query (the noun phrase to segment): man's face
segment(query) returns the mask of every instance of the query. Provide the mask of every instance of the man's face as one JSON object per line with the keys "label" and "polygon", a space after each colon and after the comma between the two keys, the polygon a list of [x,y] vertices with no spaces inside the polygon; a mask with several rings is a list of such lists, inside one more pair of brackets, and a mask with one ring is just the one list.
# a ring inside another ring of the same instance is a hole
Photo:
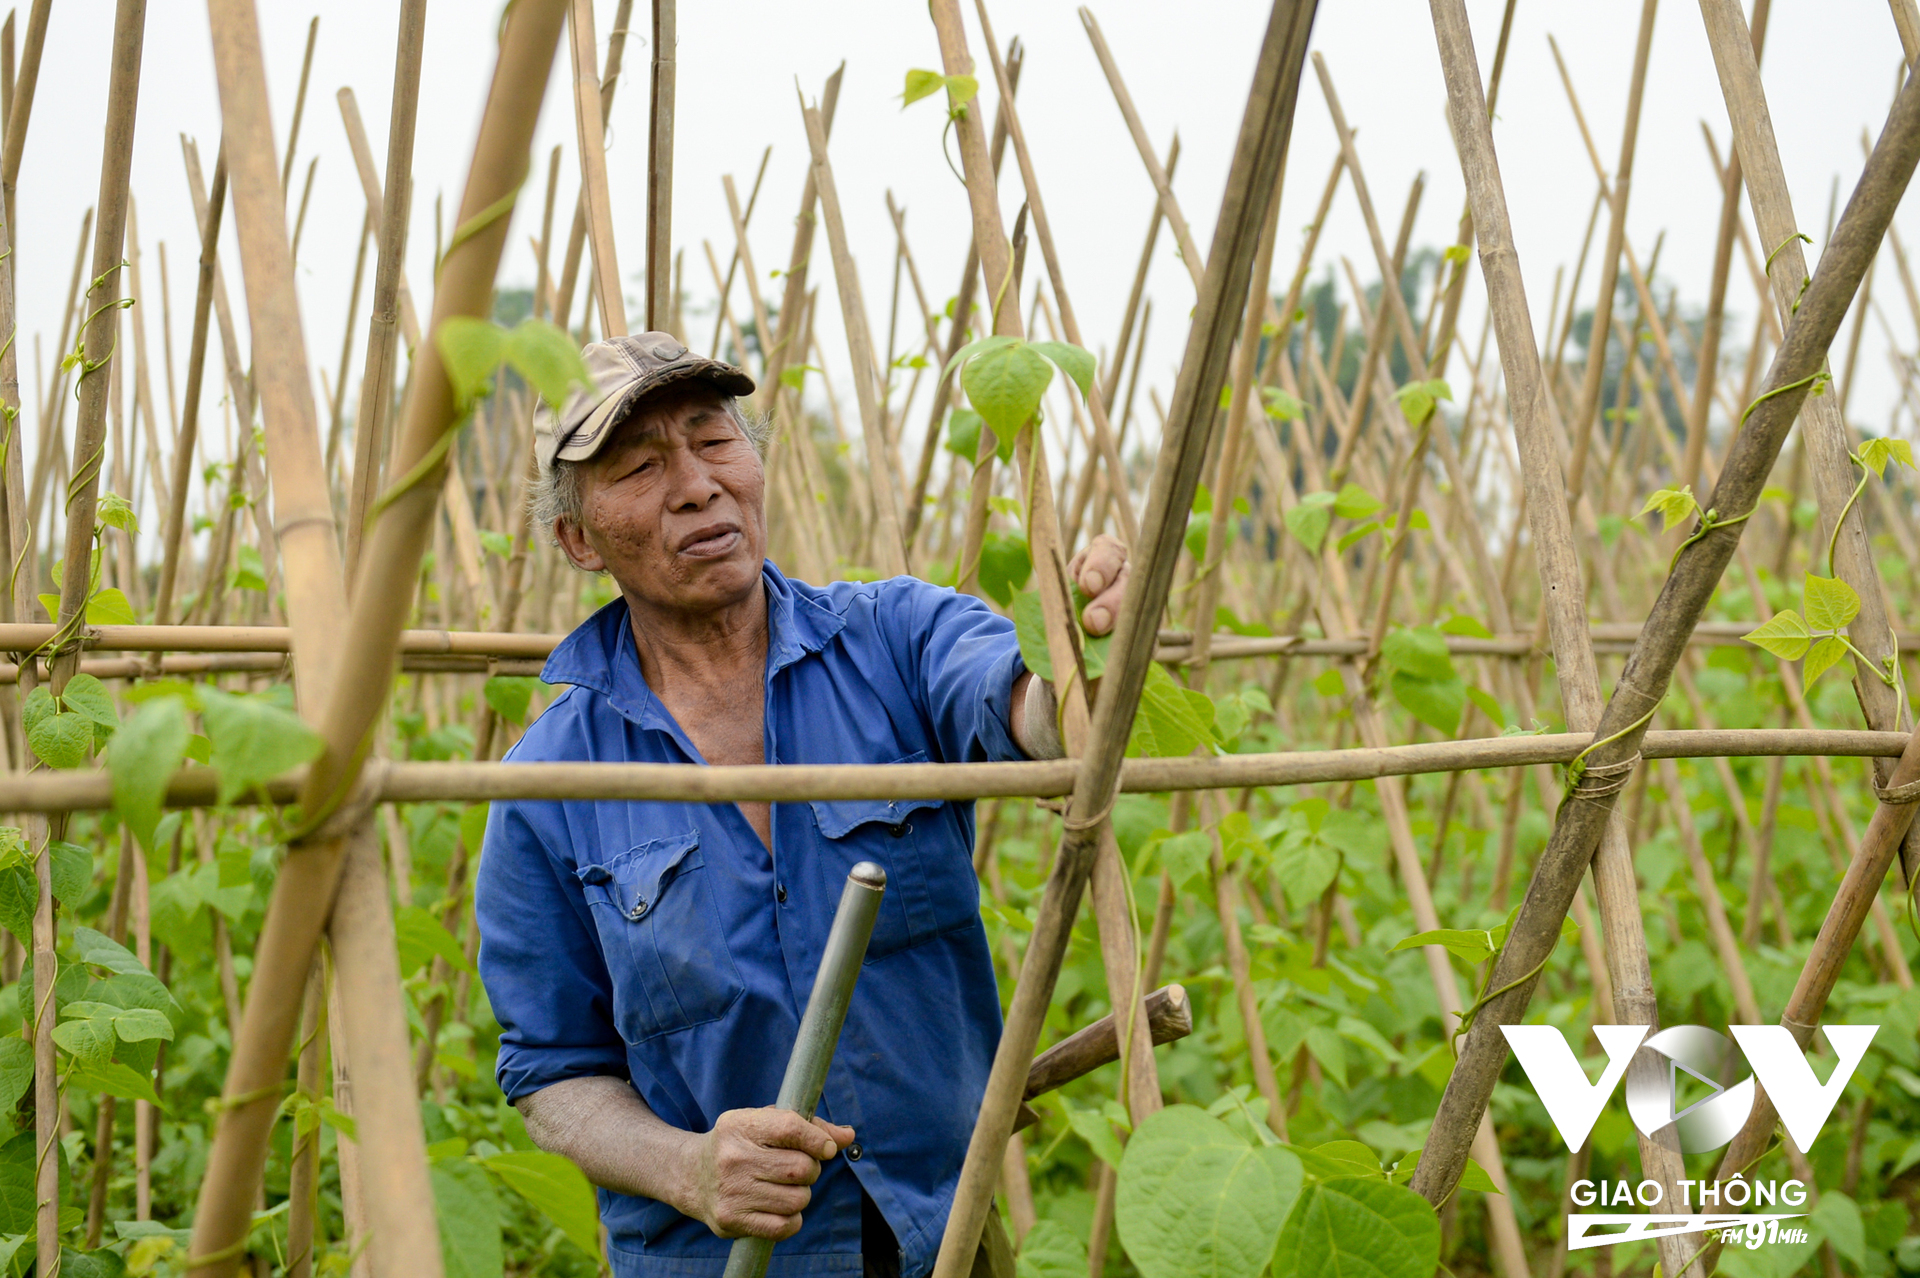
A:
{"label": "man's face", "polygon": [[664,611],[694,615],[713,612],[747,600],[758,585],[764,554],[764,471],[754,447],[720,395],[709,387],[696,385],[665,390],[647,400],[621,424],[602,452],[581,465],[582,521],[577,526],[561,518],[555,530],[570,559],[584,570],[609,572],[625,594]]}

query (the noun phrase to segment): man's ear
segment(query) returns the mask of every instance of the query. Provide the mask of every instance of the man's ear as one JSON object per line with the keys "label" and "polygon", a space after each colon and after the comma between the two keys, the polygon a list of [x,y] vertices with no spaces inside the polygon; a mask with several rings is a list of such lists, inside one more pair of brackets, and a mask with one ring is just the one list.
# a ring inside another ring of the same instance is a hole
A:
{"label": "man's ear", "polygon": [[553,531],[557,543],[575,567],[588,572],[600,572],[606,569],[605,561],[589,541],[580,525],[561,515],[554,520]]}

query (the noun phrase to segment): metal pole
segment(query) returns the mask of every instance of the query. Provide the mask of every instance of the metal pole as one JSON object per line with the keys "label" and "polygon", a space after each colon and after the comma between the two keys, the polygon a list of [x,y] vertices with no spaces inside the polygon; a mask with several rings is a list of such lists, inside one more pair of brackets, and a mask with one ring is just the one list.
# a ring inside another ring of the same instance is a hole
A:
{"label": "metal pole", "polygon": [[[826,943],[821,962],[775,1104],[809,1120],[813,1118],[877,916],[886,883],[885,869],[874,863],[862,861],[851,869]],[[771,1239],[742,1237],[732,1243],[724,1278],[764,1278],[774,1244]]]}

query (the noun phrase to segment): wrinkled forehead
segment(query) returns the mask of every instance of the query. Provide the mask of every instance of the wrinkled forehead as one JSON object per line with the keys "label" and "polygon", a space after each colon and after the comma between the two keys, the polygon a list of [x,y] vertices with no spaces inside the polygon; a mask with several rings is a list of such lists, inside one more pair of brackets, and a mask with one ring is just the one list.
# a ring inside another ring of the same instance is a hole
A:
{"label": "wrinkled forehead", "polygon": [[721,422],[744,434],[734,401],[710,388],[696,385],[670,388],[645,398],[626,411],[615,425],[600,456],[608,456],[645,443],[663,440]]}

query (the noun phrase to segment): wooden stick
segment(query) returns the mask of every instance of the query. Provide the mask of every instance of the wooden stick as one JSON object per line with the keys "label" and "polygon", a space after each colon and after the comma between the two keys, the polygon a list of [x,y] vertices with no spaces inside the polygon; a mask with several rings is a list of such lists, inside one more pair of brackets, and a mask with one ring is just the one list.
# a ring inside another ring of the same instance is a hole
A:
{"label": "wooden stick", "polygon": [[[628,333],[623,288],[614,241],[605,150],[605,126],[598,75],[592,0],[571,0],[569,12],[570,49],[573,69],[576,133],[581,165],[581,201],[586,221],[603,340]],[[647,315],[651,321],[653,300],[650,292]],[[649,176],[650,208],[654,186]],[[649,228],[649,254],[654,242]]]}
{"label": "wooden stick", "polygon": [[[1920,154],[1920,87],[1909,81],[1792,321],[1768,376],[1768,389],[1735,437],[1709,505],[1721,518],[1683,547],[1603,714],[1583,777],[1559,812],[1547,849],[1541,854],[1519,917],[1489,979],[1489,994],[1470,1028],[1412,1186],[1435,1202],[1449,1194],[1465,1161],[1463,1126],[1479,1118],[1508,1051],[1497,1026],[1519,1023],[1541,968],[1550,955],[1573,890],[1611,818],[1620,783],[1631,775],[1647,724],[1663,696],[1690,630],[1731,558],[1745,524],[1731,521],[1754,508],[1786,434],[1865,273]],[[1752,164],[1755,148],[1742,147]]]}
{"label": "wooden stick", "polygon": [[[862,765],[747,765],[693,768],[655,764],[385,763],[368,773],[367,802],[473,802],[508,799],[721,802],[789,802],[873,799],[1056,797],[1072,793],[1087,764],[1069,759],[1003,763]],[[1150,793],[1344,783],[1391,777],[1567,763],[1592,742],[1591,733],[1562,733],[1283,753],[1126,760],[1118,772],[1117,793]],[[1854,757],[1898,758],[1909,742],[1909,734],[1835,729],[1693,729],[1649,732],[1640,749],[1644,758]],[[42,772],[0,778],[0,803],[13,812],[101,811],[112,806],[111,779],[104,771]],[[170,781],[164,803],[175,808],[212,807],[216,803],[218,775],[208,768],[188,768]],[[309,769],[296,769],[235,803],[292,803],[312,780]]]}
{"label": "wooden stick", "polygon": [[1142,525],[1145,535],[1120,611],[1089,733],[1089,747],[1068,808],[1065,837],[1054,860],[961,1174],[935,1270],[936,1278],[957,1278],[971,1266],[1040,1026],[1051,997],[1087,875],[1102,842],[1126,736],[1144,686],[1154,631],[1171,585],[1191,503],[1200,476],[1230,349],[1248,291],[1247,281],[1267,197],[1283,163],[1313,5],[1277,3],[1263,40],[1208,263]]}
{"label": "wooden stick", "polygon": [[154,614],[155,626],[169,625],[181,550],[185,542],[186,502],[191,480],[198,433],[198,412],[202,390],[217,259],[217,250],[228,186],[227,158],[224,143],[216,159],[202,236],[198,283],[182,416],[174,448],[170,501],[163,529],[163,559]]}
{"label": "wooden stick", "polygon": [[676,83],[677,0],[652,0],[652,50],[650,84],[647,203],[646,298],[646,325],[649,330],[666,329],[672,306],[669,263],[672,253],[671,222]]}
{"label": "wooden stick", "polygon": [[[348,496],[345,565],[348,583],[355,581],[368,511],[381,485],[389,448],[387,435],[398,365],[396,304],[404,304],[411,313],[410,297],[403,302],[405,254],[411,215],[413,159],[424,39],[426,0],[401,0],[387,154],[387,168],[376,232],[379,243],[355,431],[354,461]],[[350,92],[342,90],[343,115],[352,104]]]}
{"label": "wooden stick", "polygon": [[3,142],[0,146],[0,194],[4,194],[4,222],[10,228],[15,226],[15,195],[35,92],[52,0],[34,0],[29,16],[8,110]]}
{"label": "wooden stick", "polygon": [[875,525],[871,541],[877,569],[885,576],[899,576],[907,571],[907,556],[898,507],[897,478],[885,437],[875,390],[872,345],[856,268],[847,239],[829,158],[824,125],[819,108],[806,106],[803,99],[801,106],[812,156],[812,175],[828,237],[843,319],[846,325],[855,393],[862,425]]}

